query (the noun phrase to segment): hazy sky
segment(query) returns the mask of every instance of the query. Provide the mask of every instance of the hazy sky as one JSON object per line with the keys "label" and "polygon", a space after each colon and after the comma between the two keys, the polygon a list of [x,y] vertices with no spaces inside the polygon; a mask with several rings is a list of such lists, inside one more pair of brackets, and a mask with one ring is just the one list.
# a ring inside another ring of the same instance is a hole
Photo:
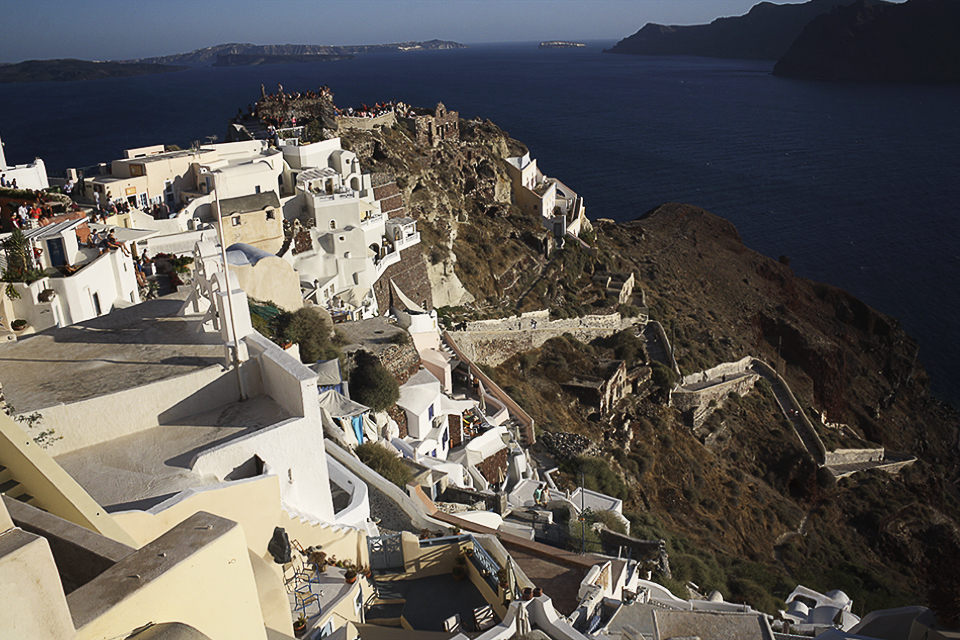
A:
{"label": "hazy sky", "polygon": [[550,39],[617,40],[635,32],[646,23],[689,24],[708,22],[720,16],[741,15],[760,0],[163,0],[94,0],[66,2],[62,0],[0,0],[0,62],[66,57],[104,60],[134,58],[177,53],[228,42],[248,42],[258,44],[369,44],[440,38],[466,43],[545,40]]}

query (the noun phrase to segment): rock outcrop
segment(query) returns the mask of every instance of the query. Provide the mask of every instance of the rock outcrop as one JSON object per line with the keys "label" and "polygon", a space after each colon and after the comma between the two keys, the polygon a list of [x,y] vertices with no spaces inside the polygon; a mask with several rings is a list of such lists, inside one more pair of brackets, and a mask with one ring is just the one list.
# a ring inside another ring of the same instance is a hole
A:
{"label": "rock outcrop", "polygon": [[812,0],[801,4],[775,4],[768,2],[759,3],[743,16],[719,18],[707,25],[671,26],[649,23],[636,33],[622,40],[604,52],[646,55],[686,55],[729,58],[764,59],[776,60],[783,56],[807,24],[816,17],[844,4],[844,0]]}

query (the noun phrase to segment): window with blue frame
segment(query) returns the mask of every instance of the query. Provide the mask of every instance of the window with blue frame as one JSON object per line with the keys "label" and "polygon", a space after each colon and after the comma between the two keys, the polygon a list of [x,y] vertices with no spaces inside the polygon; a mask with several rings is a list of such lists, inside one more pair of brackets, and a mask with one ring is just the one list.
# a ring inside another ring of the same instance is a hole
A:
{"label": "window with blue frame", "polygon": [[432,404],[429,406],[428,413],[428,418],[432,420],[434,416],[434,407]]}

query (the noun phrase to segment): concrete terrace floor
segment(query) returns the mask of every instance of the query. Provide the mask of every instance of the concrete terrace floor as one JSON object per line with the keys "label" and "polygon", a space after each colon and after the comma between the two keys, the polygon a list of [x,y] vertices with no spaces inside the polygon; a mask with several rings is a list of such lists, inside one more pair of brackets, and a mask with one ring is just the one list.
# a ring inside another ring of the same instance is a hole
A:
{"label": "concrete terrace floor", "polygon": [[133,509],[146,509],[187,488],[216,484],[218,480],[193,474],[189,466],[196,453],[292,417],[268,396],[259,396],[240,403],[235,403],[159,426],[60,455],[55,459],[96,501],[109,511]]}
{"label": "concrete terrace floor", "polygon": [[200,331],[199,316],[185,317],[177,316],[187,294],[185,290],[176,294],[112,312],[94,319],[65,327],[47,330],[14,342],[0,344],[0,382],[5,396],[18,413],[29,412],[57,404],[68,404],[186,374],[224,362],[224,350],[218,333]]}
{"label": "concrete terrace floor", "polygon": [[412,628],[421,631],[443,632],[443,621],[459,613],[464,629],[473,631],[473,609],[489,604],[469,579],[458,581],[453,578],[452,573],[433,576],[408,580],[381,582],[383,589],[406,600],[402,610],[402,615]]}

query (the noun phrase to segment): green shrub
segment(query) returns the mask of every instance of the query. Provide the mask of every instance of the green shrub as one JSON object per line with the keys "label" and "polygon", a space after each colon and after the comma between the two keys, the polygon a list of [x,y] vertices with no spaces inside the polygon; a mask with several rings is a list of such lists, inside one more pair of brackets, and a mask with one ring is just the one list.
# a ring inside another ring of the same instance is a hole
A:
{"label": "green shrub", "polygon": [[402,489],[412,480],[413,476],[411,469],[402,460],[377,442],[367,442],[356,447],[355,452],[362,462],[383,477]]}
{"label": "green shrub", "polygon": [[592,521],[601,523],[607,528],[618,533],[627,534],[627,528],[625,523],[612,511],[600,511],[592,512]]}
{"label": "green shrub", "polygon": [[655,361],[651,362],[652,376],[652,380],[655,385],[665,388],[672,388],[676,382],[677,378],[676,372],[665,364]]}
{"label": "green shrub", "polygon": [[333,346],[330,340],[330,323],[315,310],[305,306],[292,314],[282,314],[281,325],[281,335],[291,342],[298,344],[302,362],[309,363],[337,358],[340,354],[339,350]]}
{"label": "green shrub", "polygon": [[574,480],[579,480],[582,473],[585,488],[600,492],[621,499],[626,499],[628,495],[626,487],[620,475],[615,472],[604,458],[580,455],[570,459],[561,466],[561,470],[574,476]]}
{"label": "green shrub", "polygon": [[358,351],[355,357],[355,367],[350,376],[350,390],[352,399],[371,408],[375,412],[383,411],[395,404],[399,397],[399,386],[396,379],[383,365],[376,356],[364,351]]}

